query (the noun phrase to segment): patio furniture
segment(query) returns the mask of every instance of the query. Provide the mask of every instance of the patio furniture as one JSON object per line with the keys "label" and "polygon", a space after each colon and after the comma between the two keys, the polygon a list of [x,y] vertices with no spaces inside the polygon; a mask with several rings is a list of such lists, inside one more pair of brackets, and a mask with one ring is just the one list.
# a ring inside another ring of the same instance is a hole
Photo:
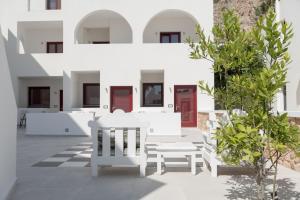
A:
{"label": "patio furniture", "polygon": [[[218,166],[223,166],[226,164],[222,161],[221,156],[217,155],[216,149],[217,151],[217,141],[214,137],[215,134],[220,125],[224,125],[230,123],[229,117],[227,112],[225,111],[223,112],[217,112],[222,115],[218,117],[220,118],[217,118],[216,112],[210,112],[209,115],[209,119],[207,123],[208,128],[208,132],[203,134],[204,147],[203,148],[203,158],[210,167],[212,177],[217,177],[218,175]],[[238,109],[233,110],[234,114],[242,116],[247,114],[243,111]]]}
{"label": "patio furniture", "polygon": [[19,127],[22,128],[24,127],[25,129],[26,125],[26,111],[25,111],[19,115],[21,115],[21,116],[19,120]]}
{"label": "patio furniture", "polygon": [[93,151],[91,159],[92,176],[98,176],[98,166],[139,166],[140,170],[140,175],[145,177],[146,164],[145,143],[147,128],[147,123],[141,122],[132,113],[114,112],[116,113],[109,114],[89,122],[91,129],[93,145]]}
{"label": "patio furniture", "polygon": [[157,172],[158,174],[162,174],[162,163],[164,162],[164,158],[169,156],[176,157],[176,156],[180,157],[185,156],[187,157],[189,162],[189,166],[191,166],[191,170],[192,174],[196,175],[196,155],[202,154],[201,153],[193,143],[189,142],[176,142],[174,143],[161,143],[157,146],[156,151],[157,149]]}
{"label": "patio furniture", "polygon": [[[209,115],[209,119],[207,123],[208,128],[208,132],[203,134],[203,139],[204,143],[203,150],[203,159],[207,162],[203,162],[207,165],[208,164],[211,170],[211,176],[213,177],[217,177],[218,175],[218,166],[222,165],[222,161],[221,160],[218,156],[216,152],[217,145],[217,141],[214,138],[214,133],[215,135],[217,129],[219,126],[217,117],[215,113],[216,112],[210,112]],[[224,116],[220,117],[223,118],[223,117]]]}

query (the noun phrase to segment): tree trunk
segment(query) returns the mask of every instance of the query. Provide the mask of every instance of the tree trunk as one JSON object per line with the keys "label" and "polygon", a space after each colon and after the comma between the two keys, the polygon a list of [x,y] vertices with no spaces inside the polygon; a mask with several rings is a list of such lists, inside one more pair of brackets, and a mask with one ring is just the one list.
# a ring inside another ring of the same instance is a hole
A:
{"label": "tree trunk", "polygon": [[265,198],[265,190],[264,186],[265,172],[265,167],[264,160],[265,159],[261,158],[256,168],[257,168],[256,182],[257,184],[257,194],[258,200],[264,200]]}
{"label": "tree trunk", "polygon": [[277,195],[277,191],[278,193],[277,188],[277,181],[278,165],[278,151],[275,163],[276,162],[274,167],[275,169],[273,180],[273,190],[272,199],[275,200],[275,199]]}

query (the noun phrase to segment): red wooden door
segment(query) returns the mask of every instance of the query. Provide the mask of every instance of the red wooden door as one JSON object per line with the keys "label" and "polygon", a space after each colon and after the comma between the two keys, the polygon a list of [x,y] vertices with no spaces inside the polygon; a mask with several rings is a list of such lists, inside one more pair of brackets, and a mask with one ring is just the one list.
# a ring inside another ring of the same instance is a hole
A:
{"label": "red wooden door", "polygon": [[111,89],[111,102],[110,111],[112,112],[117,109],[121,109],[125,111],[126,112],[131,112],[132,110],[132,87],[130,86],[112,86]]}
{"label": "red wooden door", "polygon": [[60,96],[59,94],[60,98],[60,106],[59,104],[60,111],[63,111],[63,90],[60,90]]}
{"label": "red wooden door", "polygon": [[197,125],[197,86],[195,85],[176,85],[174,88],[174,111],[177,112],[181,112],[181,119],[182,127],[196,127]]}

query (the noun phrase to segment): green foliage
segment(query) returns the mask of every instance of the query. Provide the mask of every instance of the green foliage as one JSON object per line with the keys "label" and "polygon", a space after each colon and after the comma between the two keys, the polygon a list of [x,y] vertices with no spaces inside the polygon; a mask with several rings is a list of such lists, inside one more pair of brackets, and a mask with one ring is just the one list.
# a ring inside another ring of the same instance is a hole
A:
{"label": "green foliage", "polygon": [[[293,36],[291,25],[284,22],[277,22],[275,14],[273,10],[269,10],[265,16],[260,17],[253,29],[247,32],[241,29],[239,19],[235,13],[229,10],[223,14],[223,23],[215,26],[212,31],[213,39],[206,36],[200,26],[197,26],[196,32],[200,42],[195,43],[190,39],[188,40],[191,50],[190,57],[193,59],[205,59],[212,62],[212,68],[214,73],[219,75],[219,81],[223,83],[214,87],[207,85],[204,81],[199,81],[199,86],[201,90],[212,96],[228,111],[230,118],[230,123],[223,125],[216,133],[216,138],[218,141],[217,151],[227,163],[253,165],[257,170],[257,181],[260,184],[265,175],[265,166],[268,160],[272,162],[271,168],[277,167],[278,159],[288,151],[295,151],[299,149],[300,145],[300,136],[298,127],[288,122],[288,118],[287,114],[274,113],[273,102],[277,94],[286,84],[287,66],[290,62],[290,58],[288,52],[290,41]],[[243,116],[238,116],[231,113],[236,107],[248,113]]]}

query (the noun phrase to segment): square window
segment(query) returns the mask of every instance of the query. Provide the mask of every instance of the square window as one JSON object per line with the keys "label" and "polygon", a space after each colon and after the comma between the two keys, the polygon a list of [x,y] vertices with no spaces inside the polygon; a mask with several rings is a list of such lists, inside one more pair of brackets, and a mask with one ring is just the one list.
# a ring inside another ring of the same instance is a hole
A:
{"label": "square window", "polygon": [[96,83],[86,83],[84,84],[83,85],[83,107],[99,107],[100,105],[100,84]]}
{"label": "square window", "polygon": [[47,0],[47,10],[54,10],[61,9],[61,0]]}
{"label": "square window", "polygon": [[161,32],[160,35],[160,43],[181,43],[181,33],[179,32]]}
{"label": "square window", "polygon": [[47,53],[63,53],[63,42],[47,42]]}
{"label": "square window", "polygon": [[28,107],[33,108],[49,108],[50,106],[50,87],[29,87],[28,94]]}
{"label": "square window", "polygon": [[143,86],[143,106],[146,107],[163,107],[163,84],[161,83],[144,83]]}

